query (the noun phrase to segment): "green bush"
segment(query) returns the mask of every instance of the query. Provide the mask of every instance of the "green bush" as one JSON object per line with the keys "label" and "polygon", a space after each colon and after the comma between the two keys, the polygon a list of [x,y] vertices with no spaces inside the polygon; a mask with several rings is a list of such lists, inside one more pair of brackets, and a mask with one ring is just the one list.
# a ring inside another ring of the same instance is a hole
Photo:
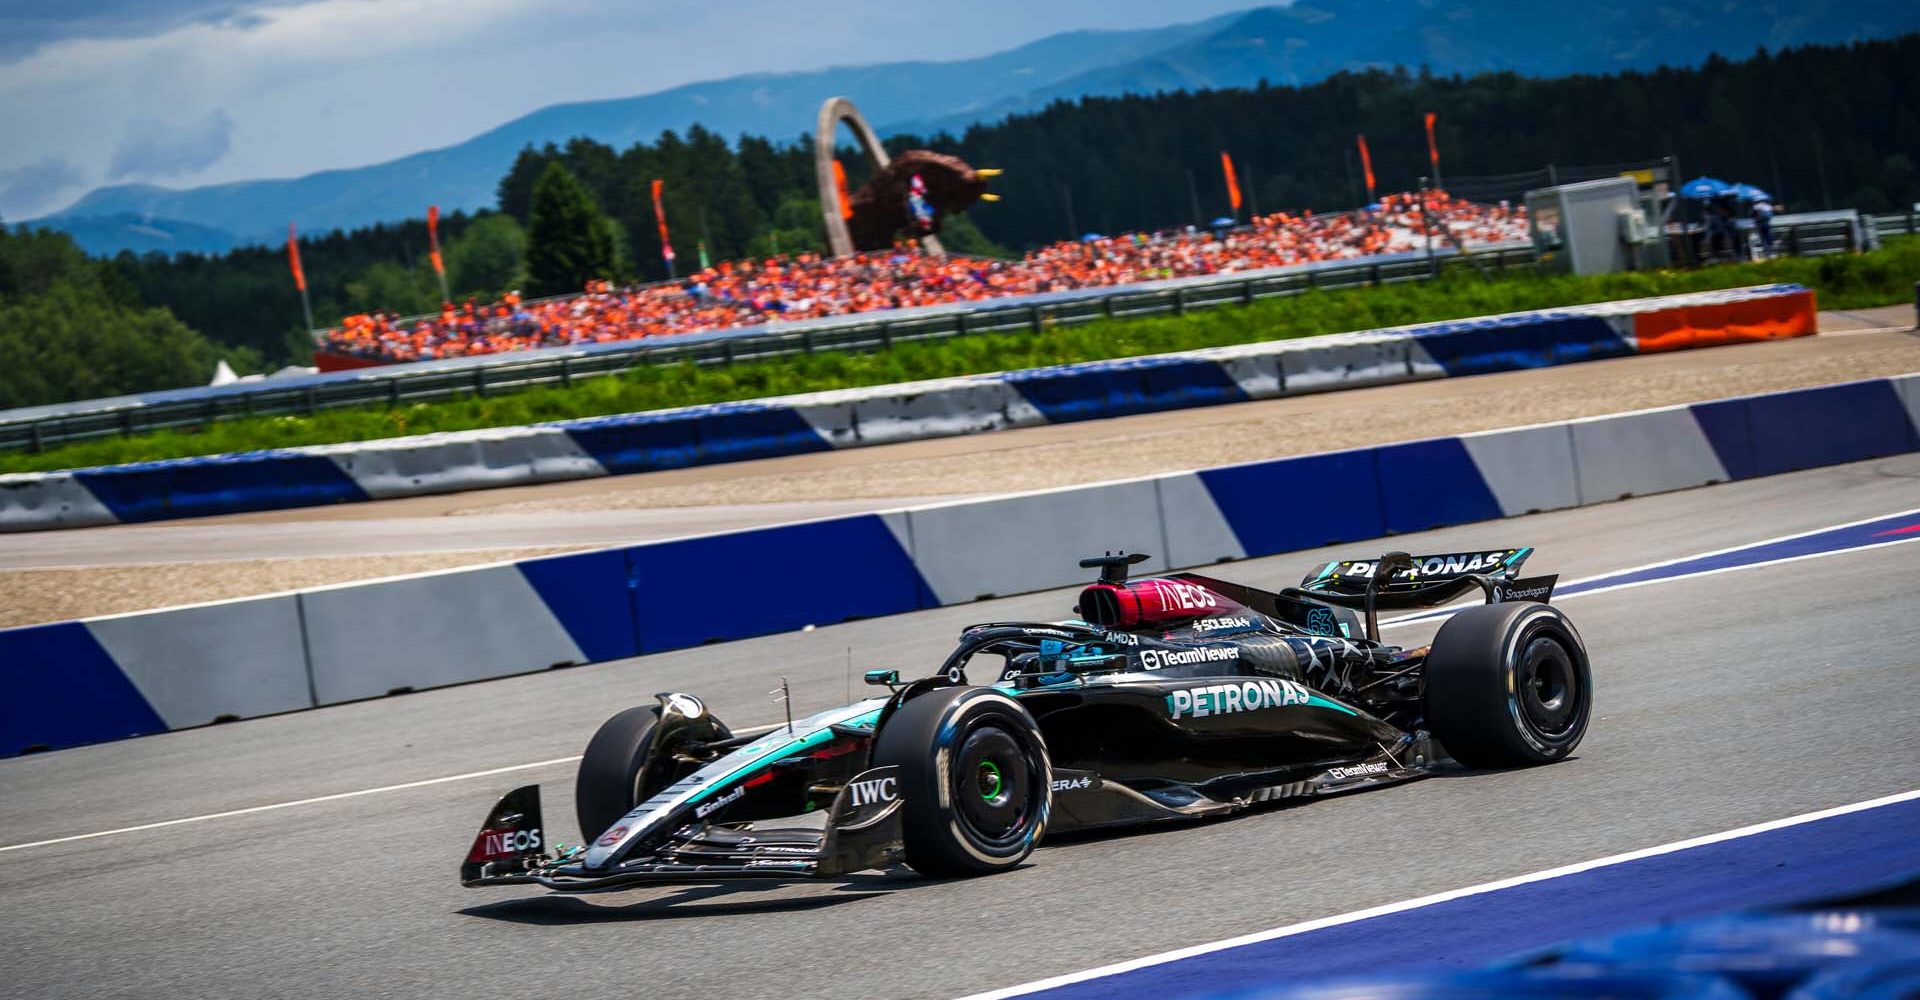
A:
{"label": "green bush", "polygon": [[1796,282],[1817,289],[1821,307],[1844,309],[1910,301],[1913,280],[1920,279],[1920,238],[1901,238],[1871,255],[1801,258],[1687,271],[1644,272],[1588,277],[1513,274],[1487,279],[1465,265],[1454,265],[1437,280],[1339,291],[1322,291],[1175,316],[1100,321],[1074,326],[906,343],[873,353],[823,353],[721,367],[669,366],[642,368],[565,387],[540,387],[507,394],[404,406],[333,409],[307,417],[250,418],[220,422],[198,432],[161,432],[72,444],[37,454],[0,454],[0,471],[44,470],[539,422],[1041,366],[1300,337],[1541,308],[1765,283]]}

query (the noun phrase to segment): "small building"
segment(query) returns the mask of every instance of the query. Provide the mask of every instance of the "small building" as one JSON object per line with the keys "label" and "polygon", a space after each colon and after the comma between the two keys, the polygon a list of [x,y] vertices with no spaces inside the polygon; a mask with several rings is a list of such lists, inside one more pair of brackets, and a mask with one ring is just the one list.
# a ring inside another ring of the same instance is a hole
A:
{"label": "small building", "polygon": [[1669,259],[1657,208],[1634,177],[1624,176],[1554,186],[1526,192],[1525,198],[1536,256],[1543,268],[1584,275],[1664,267]]}

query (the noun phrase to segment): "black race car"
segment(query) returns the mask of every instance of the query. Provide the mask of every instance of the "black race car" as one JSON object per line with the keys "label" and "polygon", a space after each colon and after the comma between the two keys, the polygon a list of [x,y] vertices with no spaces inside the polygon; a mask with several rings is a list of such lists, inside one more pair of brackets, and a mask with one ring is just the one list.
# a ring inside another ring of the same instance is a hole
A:
{"label": "black race car", "polygon": [[[466,886],[534,883],[564,891],[602,890],[644,883],[827,877],[903,863],[930,877],[992,873],[1019,864],[1047,833],[1220,815],[1270,801],[1369,788],[1428,775],[1442,753],[1471,768],[1556,762],[1577,747],[1590,720],[1591,682],[1587,653],[1572,623],[1548,602],[1556,577],[1517,578],[1531,548],[1415,558],[1402,553],[1322,565],[1298,587],[1269,592],[1190,573],[1129,581],[1138,554],[1085,559],[1101,576],[1079,595],[1076,621],[972,625],[937,672],[904,685],[895,670],[869,672],[865,680],[891,692],[756,734],[735,736],[693,696],[673,692],[613,716],[592,736],[578,771],[575,808],[587,845],[549,847],[536,785],[515,789],[494,807],[460,871]],[[1453,612],[1428,648],[1398,648],[1379,641],[1378,611],[1437,608],[1477,591],[1486,602]]]}

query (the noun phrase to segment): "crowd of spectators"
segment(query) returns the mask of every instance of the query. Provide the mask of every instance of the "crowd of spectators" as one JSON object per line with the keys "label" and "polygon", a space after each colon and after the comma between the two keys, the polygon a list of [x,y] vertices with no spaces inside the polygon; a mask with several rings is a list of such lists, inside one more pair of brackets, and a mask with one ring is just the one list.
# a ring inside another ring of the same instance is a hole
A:
{"label": "crowd of spectators", "polygon": [[404,321],[387,313],[356,314],[322,335],[321,350],[385,361],[405,361],[507,352],[539,347],[597,343],[888,309],[975,301],[1017,295],[1129,284],[1159,279],[1232,273],[1425,248],[1431,222],[1435,243],[1485,244],[1527,238],[1524,208],[1472,203],[1437,192],[1394,194],[1363,211],[1330,215],[1280,213],[1258,217],[1245,227],[1086,237],[1033,250],[1017,261],[924,254],[912,246],[839,258],[805,254],[717,264],[675,282],[626,288],[591,281],[583,294],[527,303],[515,292],[492,304],[445,305],[438,315]]}

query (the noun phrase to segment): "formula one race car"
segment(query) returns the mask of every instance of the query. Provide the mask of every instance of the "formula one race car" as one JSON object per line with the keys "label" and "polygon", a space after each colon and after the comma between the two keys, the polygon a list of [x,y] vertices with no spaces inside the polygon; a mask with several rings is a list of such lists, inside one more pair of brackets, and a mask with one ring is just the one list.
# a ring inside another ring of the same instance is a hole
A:
{"label": "formula one race car", "polygon": [[[558,891],[593,891],[645,883],[828,877],[901,863],[931,878],[985,874],[1019,865],[1046,833],[1221,815],[1271,801],[1376,787],[1429,774],[1442,751],[1466,767],[1507,767],[1560,761],[1578,745],[1589,722],[1591,685],[1588,655],[1572,623],[1548,602],[1556,577],[1516,578],[1531,548],[1415,558],[1402,553],[1322,565],[1299,586],[1273,593],[1189,573],[1129,581],[1140,554],[1083,560],[1102,575],[1079,595],[1076,620],[1048,624],[996,623],[967,627],[952,655],[929,677],[902,684],[896,670],[871,671],[865,680],[891,692],[751,736],[735,736],[693,696],[673,692],[613,716],[591,738],[578,771],[575,808],[588,844],[548,850],[537,785],[511,791],[491,811],[460,872],[466,886],[535,883]],[[1453,612],[1428,648],[1399,649],[1379,641],[1378,611],[1436,608],[1478,590],[1486,603]],[[791,818],[825,809],[824,824]]]}

